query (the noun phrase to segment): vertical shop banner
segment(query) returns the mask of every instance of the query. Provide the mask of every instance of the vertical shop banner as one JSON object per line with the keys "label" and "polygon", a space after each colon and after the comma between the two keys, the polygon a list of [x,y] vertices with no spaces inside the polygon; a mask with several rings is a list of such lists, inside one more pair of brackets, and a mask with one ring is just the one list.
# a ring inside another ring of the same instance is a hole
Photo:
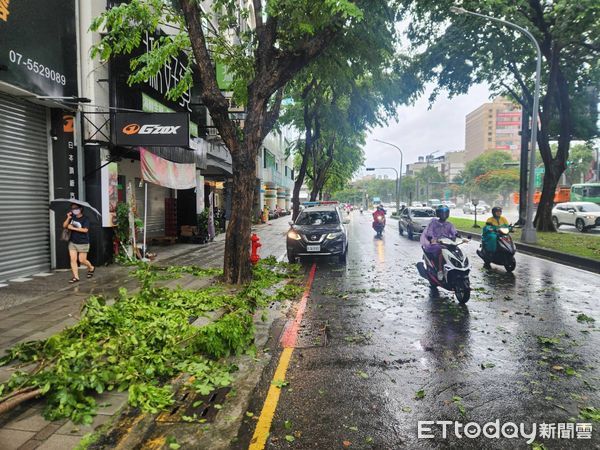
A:
{"label": "vertical shop banner", "polygon": [[102,227],[114,227],[116,224],[116,211],[118,200],[118,167],[117,163],[110,163],[101,168],[101,190],[102,212]]}
{"label": "vertical shop banner", "polygon": [[75,145],[74,136],[75,119],[73,115],[66,113],[58,108],[51,111],[51,124],[53,140],[52,144],[54,181],[54,198],[69,198],[73,199],[77,198],[78,190],[78,172],[77,149]]}
{"label": "vertical shop banner", "polygon": [[159,157],[153,154],[144,148],[140,148],[140,156],[142,175],[144,180],[161,186],[179,190],[195,188],[197,183],[196,176],[196,166],[194,163],[186,164],[175,163]]}
{"label": "vertical shop banner", "polygon": [[200,175],[200,172],[197,172],[196,193],[196,210],[198,215],[203,211],[205,207],[204,194],[205,193],[204,188],[204,176]]}
{"label": "vertical shop banner", "polygon": [[208,209],[209,207],[208,222],[207,226],[208,230],[209,240],[213,240],[216,234],[215,230],[214,213],[214,191],[210,191],[212,192],[209,195],[209,202]]}

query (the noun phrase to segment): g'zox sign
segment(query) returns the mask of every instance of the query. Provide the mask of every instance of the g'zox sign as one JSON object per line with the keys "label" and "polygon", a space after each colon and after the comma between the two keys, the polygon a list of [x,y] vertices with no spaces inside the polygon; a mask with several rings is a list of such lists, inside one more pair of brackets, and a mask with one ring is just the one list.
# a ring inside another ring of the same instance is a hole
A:
{"label": "g'zox sign", "polygon": [[116,113],[113,117],[113,141],[115,145],[130,146],[172,146],[185,147],[189,146],[189,113],[141,113]]}

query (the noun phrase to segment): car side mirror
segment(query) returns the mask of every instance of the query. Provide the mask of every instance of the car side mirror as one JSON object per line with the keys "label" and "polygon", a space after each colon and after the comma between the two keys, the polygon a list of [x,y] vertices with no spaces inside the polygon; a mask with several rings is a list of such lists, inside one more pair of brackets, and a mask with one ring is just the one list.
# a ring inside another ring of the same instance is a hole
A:
{"label": "car side mirror", "polygon": [[289,221],[288,223],[291,227],[292,225],[293,227],[294,223],[293,221]]}
{"label": "car side mirror", "polygon": [[568,212],[572,214],[574,214],[576,212],[575,209],[569,209]]}
{"label": "car side mirror", "polygon": [[349,224],[350,222],[350,220],[349,219],[345,219],[344,221],[343,219],[343,224]]}

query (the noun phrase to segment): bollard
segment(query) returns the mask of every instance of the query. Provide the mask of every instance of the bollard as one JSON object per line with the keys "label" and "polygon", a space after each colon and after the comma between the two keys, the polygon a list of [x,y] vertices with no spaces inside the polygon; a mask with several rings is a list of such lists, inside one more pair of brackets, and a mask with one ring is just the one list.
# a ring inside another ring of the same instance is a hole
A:
{"label": "bollard", "polygon": [[258,254],[258,250],[262,245],[259,241],[261,240],[260,239],[254,232],[251,237],[251,253],[250,260],[253,265],[256,265],[260,258]]}

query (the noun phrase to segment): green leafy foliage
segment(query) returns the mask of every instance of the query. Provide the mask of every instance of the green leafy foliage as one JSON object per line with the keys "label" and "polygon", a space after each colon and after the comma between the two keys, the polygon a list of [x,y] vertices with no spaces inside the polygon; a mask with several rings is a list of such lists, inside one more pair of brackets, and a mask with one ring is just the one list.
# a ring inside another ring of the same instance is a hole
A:
{"label": "green leafy foliage", "polygon": [[[168,407],[173,401],[169,380],[182,372],[193,377],[188,387],[204,395],[231,382],[233,368],[218,361],[221,357],[243,353],[252,347],[254,334],[253,315],[255,309],[282,298],[291,298],[299,292],[297,285],[288,284],[272,293],[266,291],[279,282],[298,278],[300,270],[296,265],[279,264],[273,259],[265,259],[255,268],[255,280],[244,289],[234,290],[220,284],[197,290],[172,289],[156,286],[156,281],[167,276],[173,277],[186,273],[198,276],[214,275],[221,272],[192,266],[157,268],[142,264],[134,273],[142,286],[138,293],[130,294],[122,288],[114,304],[110,305],[101,296],[92,296],[86,302],[83,317],[79,323],[43,341],[34,341],[16,345],[0,362],[0,366],[15,361],[36,366],[30,374],[18,369],[7,382],[0,386],[0,392],[7,394],[24,387],[39,387],[47,400],[44,416],[49,419],[69,418],[76,423],[91,424],[97,407],[94,394],[109,391],[128,391],[130,404],[150,413],[155,413]],[[202,328],[191,325],[193,319],[220,308],[226,312],[219,318]]]}

